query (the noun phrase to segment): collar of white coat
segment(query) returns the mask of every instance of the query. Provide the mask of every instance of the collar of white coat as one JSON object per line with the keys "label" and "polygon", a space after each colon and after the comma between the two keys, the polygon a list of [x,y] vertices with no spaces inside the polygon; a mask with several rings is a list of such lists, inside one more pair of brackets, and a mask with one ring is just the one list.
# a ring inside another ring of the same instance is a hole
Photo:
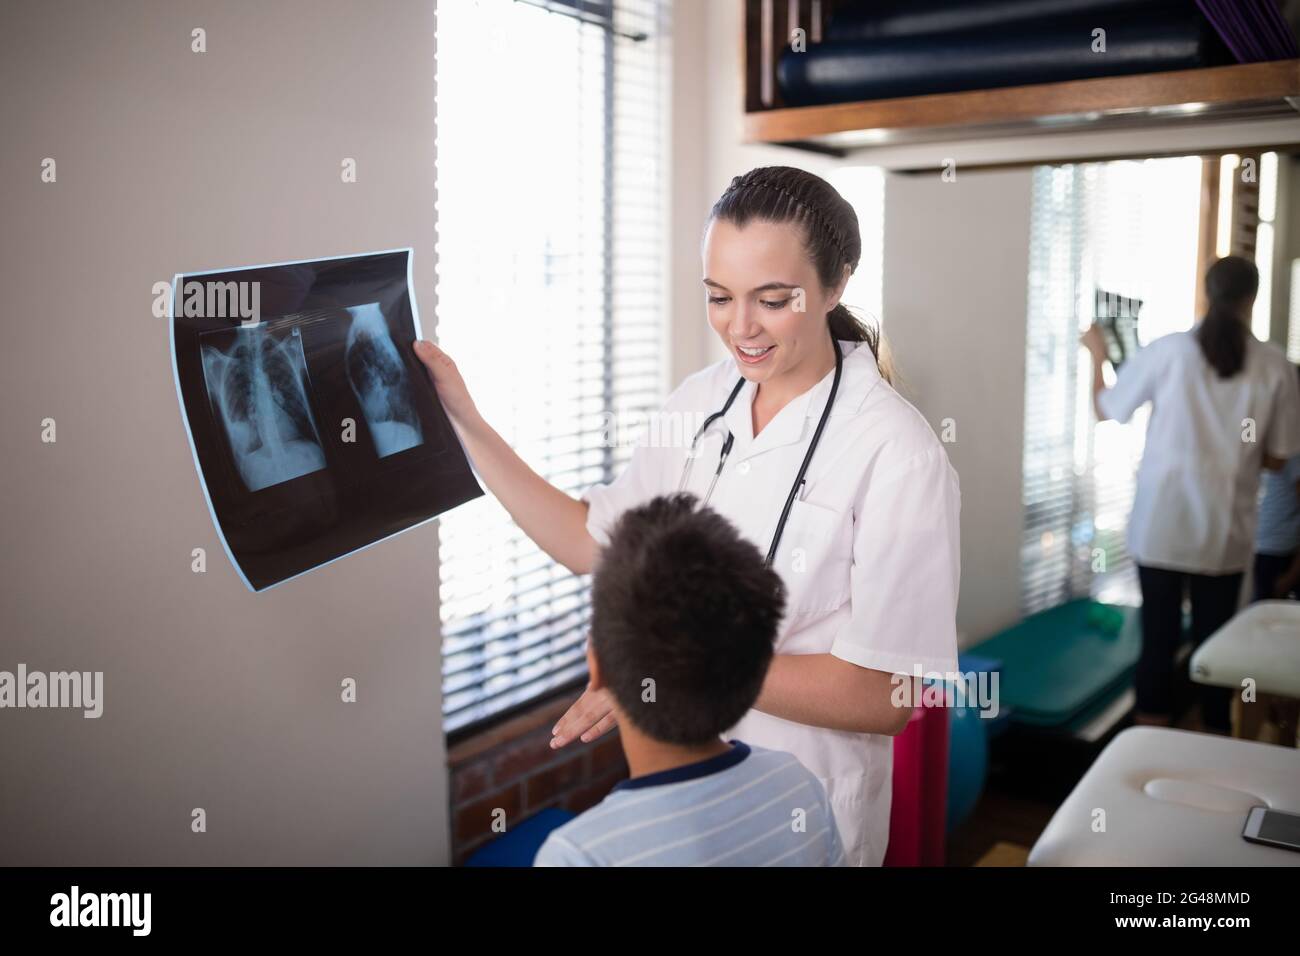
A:
{"label": "collar of white coat", "polygon": [[[814,386],[789,402],[755,438],[752,434],[752,402],[755,390],[755,384],[747,380],[724,417],[728,427],[739,442],[737,452],[743,457],[810,438],[823,411],[834,377],[834,368]],[[840,340],[838,344],[844,357],[840,383],[831,414],[831,418],[858,412],[871,389],[881,380],[874,354],[866,343]]]}

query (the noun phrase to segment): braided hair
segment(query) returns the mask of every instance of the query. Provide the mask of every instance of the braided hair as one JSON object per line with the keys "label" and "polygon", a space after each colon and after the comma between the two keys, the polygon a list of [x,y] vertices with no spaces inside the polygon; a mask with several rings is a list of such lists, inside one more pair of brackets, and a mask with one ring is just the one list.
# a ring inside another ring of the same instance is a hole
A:
{"label": "braided hair", "polygon": [[[729,222],[742,229],[752,219],[776,223],[793,223],[803,229],[805,249],[824,288],[832,288],[839,282],[845,264],[854,273],[860,261],[862,246],[857,216],[852,206],[825,180],[804,170],[785,166],[765,166],[734,177],[711,211],[705,226],[717,220]],[[862,322],[841,301],[827,315],[828,327],[836,340],[865,342],[871,350],[881,374],[888,381],[892,380],[892,370],[878,331]]]}

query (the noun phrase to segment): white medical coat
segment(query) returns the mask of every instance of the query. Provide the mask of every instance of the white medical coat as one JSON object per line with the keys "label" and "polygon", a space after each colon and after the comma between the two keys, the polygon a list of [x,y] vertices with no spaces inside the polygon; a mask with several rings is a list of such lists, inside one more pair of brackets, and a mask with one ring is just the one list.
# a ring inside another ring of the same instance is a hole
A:
{"label": "white medical coat", "polygon": [[1211,575],[1243,572],[1252,560],[1262,452],[1284,460],[1300,452],[1300,391],[1295,370],[1280,349],[1248,336],[1244,369],[1225,380],[1205,361],[1194,330],[1162,336],[1143,348],[1119,369],[1114,386],[1099,394],[1098,405],[1107,416],[1123,423],[1145,402],[1153,402],[1126,540],[1131,557],[1140,565]]}
{"label": "white medical coat", "polygon": [[[773,565],[787,586],[787,609],[775,647],[778,654],[830,654],[862,667],[893,673],[956,672],[955,618],[959,580],[959,483],[944,449],[925,419],[881,378],[870,349],[863,343],[841,342],[845,358],[837,399],[809,468],[803,496],[794,502]],[[793,753],[826,786],[850,865],[880,865],[888,840],[892,778],[892,737],[809,726],[752,710],[726,736]],[[709,503],[766,554],[782,508],[828,396],[834,372],[787,404],[755,438],[752,433],[753,384],[747,381],[724,418],[735,442]],[[740,375],[728,358],[687,378],[673,393],[634,451],[630,463],[614,482],[587,490],[589,532],[603,546],[622,511],[678,488],[691,439],[705,417],[721,408]],[[725,430],[716,424],[701,441],[686,489],[702,497],[714,473]]]}

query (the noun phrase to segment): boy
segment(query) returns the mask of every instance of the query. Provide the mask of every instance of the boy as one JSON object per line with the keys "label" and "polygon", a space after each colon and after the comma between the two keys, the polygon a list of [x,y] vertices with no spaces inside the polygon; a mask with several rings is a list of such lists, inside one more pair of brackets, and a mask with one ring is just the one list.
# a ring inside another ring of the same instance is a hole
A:
{"label": "boy", "polygon": [[1254,601],[1293,598],[1300,585],[1300,455],[1281,461],[1270,459],[1269,464],[1278,466],[1275,471],[1267,467],[1261,473],[1261,481],[1253,574]]}
{"label": "boy", "polygon": [[724,517],[707,508],[696,509],[692,495],[660,497],[623,514],[596,568],[592,592],[592,626],[587,652],[591,687],[610,690],[630,775],[599,804],[553,832],[538,853],[535,866],[844,865],[843,854],[831,810],[821,783],[790,754],[721,740],[721,733],[738,722],[757,700],[771,657],[786,598],[782,581]]}

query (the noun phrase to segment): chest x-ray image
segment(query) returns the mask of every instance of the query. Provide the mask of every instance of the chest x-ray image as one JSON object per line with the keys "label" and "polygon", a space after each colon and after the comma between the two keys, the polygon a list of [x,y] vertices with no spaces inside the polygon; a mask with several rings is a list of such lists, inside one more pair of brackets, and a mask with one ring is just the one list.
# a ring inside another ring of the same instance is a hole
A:
{"label": "chest x-ray image", "polygon": [[377,454],[386,457],[416,446],[422,442],[421,425],[415,411],[409,377],[385,322],[378,303],[370,303],[363,306],[349,308],[351,323],[348,334],[345,357],[350,384],[363,410]]}
{"label": "chest x-ray image", "polygon": [[[201,337],[204,377],[213,411],[225,434],[240,477],[251,492],[325,468],[326,463],[322,443],[310,405],[306,364],[298,328],[277,335],[261,324],[228,332],[211,332]],[[229,344],[218,344],[217,338],[227,339]]]}
{"label": "chest x-ray image", "polygon": [[410,249],[389,252],[176,275],[172,297],[172,349],[176,386],[196,468],[220,539],[242,581],[253,591],[263,590],[415,526],[482,494],[461,446],[411,346],[422,335],[410,283]]}

